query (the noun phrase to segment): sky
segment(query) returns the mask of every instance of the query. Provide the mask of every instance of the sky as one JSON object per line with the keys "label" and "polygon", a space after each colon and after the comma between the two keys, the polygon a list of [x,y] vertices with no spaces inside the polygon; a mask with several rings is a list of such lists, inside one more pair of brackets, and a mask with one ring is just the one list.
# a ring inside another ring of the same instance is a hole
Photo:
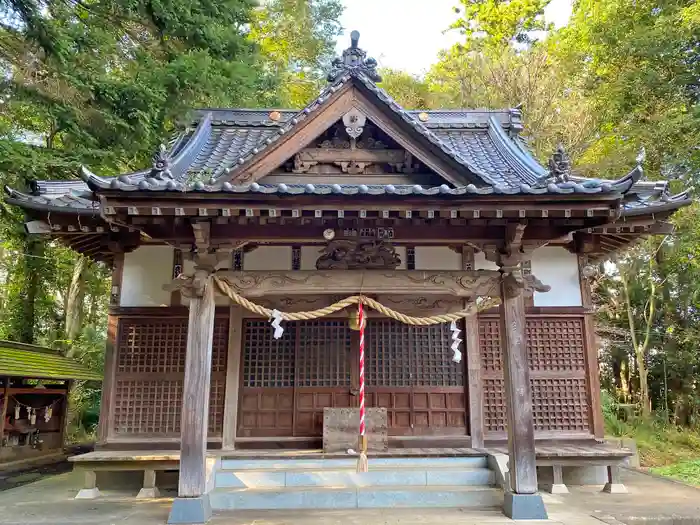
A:
{"label": "sky", "polygon": [[[453,7],[459,4],[458,0],[344,0],[345,10],[341,20],[345,31],[338,41],[338,53],[349,46],[349,32],[356,29],[361,32],[360,47],[368,52],[368,56],[375,58],[380,66],[403,70],[416,74],[426,71],[435,60],[438,52],[442,49],[448,48],[460,39],[457,31],[444,32],[455,18]],[[571,13],[572,0],[552,0],[545,12],[547,20],[559,27],[566,24]]]}

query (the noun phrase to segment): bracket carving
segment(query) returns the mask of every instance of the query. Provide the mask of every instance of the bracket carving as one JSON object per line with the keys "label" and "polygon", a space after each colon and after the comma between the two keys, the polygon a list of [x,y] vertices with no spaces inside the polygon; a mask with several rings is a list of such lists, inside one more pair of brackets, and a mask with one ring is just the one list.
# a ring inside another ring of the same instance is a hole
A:
{"label": "bracket carving", "polygon": [[507,223],[504,239],[501,243],[478,246],[485,254],[486,259],[497,264],[503,277],[503,291],[506,298],[514,298],[521,294],[524,290],[542,292],[549,292],[551,287],[542,283],[539,279],[530,273],[524,274],[523,269],[523,262],[530,260],[532,252],[545,243],[526,243],[523,238],[527,224],[525,221],[516,223]]}

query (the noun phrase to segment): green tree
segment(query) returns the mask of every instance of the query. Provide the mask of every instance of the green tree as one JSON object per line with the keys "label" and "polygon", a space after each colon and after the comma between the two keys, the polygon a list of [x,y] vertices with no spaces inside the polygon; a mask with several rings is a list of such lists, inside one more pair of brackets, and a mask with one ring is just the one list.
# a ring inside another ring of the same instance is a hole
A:
{"label": "green tree", "polygon": [[459,0],[462,7],[453,9],[462,16],[450,26],[459,30],[467,37],[467,41],[479,41],[487,46],[498,47],[506,47],[514,43],[526,43],[531,41],[533,31],[546,29],[547,25],[544,19],[544,10],[551,0]]}
{"label": "green tree", "polygon": [[698,104],[700,69],[700,8],[697,1],[637,1],[633,3],[619,0],[583,0],[575,4],[571,24],[551,37],[550,46],[562,61],[566,72],[585,93],[599,119],[597,140],[590,147],[583,161],[602,170],[621,167],[644,145],[648,155],[648,172],[674,178],[683,178],[694,183],[700,164],[700,153],[697,146],[700,140],[700,113]]}
{"label": "green tree", "polygon": [[268,0],[253,12],[250,37],[258,46],[266,62],[266,69],[273,73],[278,82],[270,86],[270,90],[266,95],[269,100],[268,104],[296,108],[302,107],[316,95],[325,81],[325,74],[327,67],[334,55],[335,41],[341,30],[339,19],[343,9],[340,0]]}

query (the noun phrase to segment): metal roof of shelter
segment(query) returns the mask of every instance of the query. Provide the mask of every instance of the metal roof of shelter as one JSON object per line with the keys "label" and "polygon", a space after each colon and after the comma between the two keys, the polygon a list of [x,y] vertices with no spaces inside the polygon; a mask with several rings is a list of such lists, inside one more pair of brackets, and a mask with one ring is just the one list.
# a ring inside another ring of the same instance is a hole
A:
{"label": "metal roof of shelter", "polygon": [[45,379],[102,380],[102,376],[90,370],[76,360],[61,355],[58,351],[43,347],[27,344],[8,341],[0,341],[0,377],[5,376],[39,379]]}

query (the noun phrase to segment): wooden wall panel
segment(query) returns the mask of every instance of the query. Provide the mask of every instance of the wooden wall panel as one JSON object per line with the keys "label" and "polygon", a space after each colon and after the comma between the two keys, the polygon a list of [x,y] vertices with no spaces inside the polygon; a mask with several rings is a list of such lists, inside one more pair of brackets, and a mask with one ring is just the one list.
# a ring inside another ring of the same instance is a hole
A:
{"label": "wooden wall panel", "polygon": [[[590,419],[590,402],[586,371],[586,344],[584,314],[549,314],[528,314],[526,324],[527,349],[533,400],[534,424],[536,433],[550,437],[590,436],[592,432],[592,423]],[[506,431],[505,390],[503,375],[498,318],[492,315],[481,315],[479,321],[479,333],[482,370],[482,384],[484,400],[484,430],[487,438],[503,437]]]}
{"label": "wooden wall panel", "polygon": [[[180,316],[161,316],[155,317],[123,317],[119,319],[115,368],[114,407],[109,437],[119,438],[132,437],[180,437],[180,419],[187,336],[187,318]],[[217,314],[214,326],[211,387],[209,409],[209,437],[217,437],[222,435],[228,336],[228,317]]]}

